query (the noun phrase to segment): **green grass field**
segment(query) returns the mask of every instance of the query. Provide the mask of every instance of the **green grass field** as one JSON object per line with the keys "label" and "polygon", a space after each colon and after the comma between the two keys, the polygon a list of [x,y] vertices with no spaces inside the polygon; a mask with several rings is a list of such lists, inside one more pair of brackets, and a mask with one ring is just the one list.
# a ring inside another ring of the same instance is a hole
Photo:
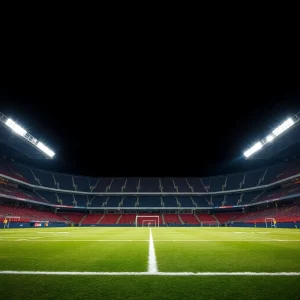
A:
{"label": "green grass field", "polygon": [[[150,237],[150,230],[146,228],[132,228],[78,227],[70,228],[9,229],[0,231],[0,295],[1,299],[98,299],[146,299],[153,300],[170,299],[175,300],[198,299],[300,299],[300,231],[296,229],[221,228],[151,228],[152,244]],[[63,274],[54,272],[77,272]],[[82,272],[97,272],[87,274]],[[250,275],[244,272],[254,272]],[[43,272],[37,275],[36,271]]]}

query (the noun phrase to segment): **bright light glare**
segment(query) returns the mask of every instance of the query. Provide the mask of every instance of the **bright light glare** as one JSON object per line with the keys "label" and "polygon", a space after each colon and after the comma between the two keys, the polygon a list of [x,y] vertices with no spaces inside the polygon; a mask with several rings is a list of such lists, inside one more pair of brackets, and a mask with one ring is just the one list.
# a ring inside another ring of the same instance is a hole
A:
{"label": "bright light glare", "polygon": [[10,118],[4,123],[9,127],[16,133],[22,136],[25,136],[27,132],[26,130],[17,124],[12,120]]}
{"label": "bright light glare", "polygon": [[52,158],[55,154],[55,153],[42,143],[40,142],[38,142],[38,144],[36,146],[45,153]]}
{"label": "bright light glare", "polygon": [[247,157],[251,156],[252,154],[256,152],[263,147],[262,143],[261,142],[257,142],[256,144],[246,151],[244,152],[244,156]]}
{"label": "bright light glare", "polygon": [[287,119],[284,123],[279,126],[272,132],[273,134],[273,135],[277,136],[279,135],[290,127],[294,124],[294,121],[290,118],[288,119]]}
{"label": "bright light glare", "polygon": [[266,137],[267,142],[269,142],[273,141],[274,137],[275,136],[271,134]]}

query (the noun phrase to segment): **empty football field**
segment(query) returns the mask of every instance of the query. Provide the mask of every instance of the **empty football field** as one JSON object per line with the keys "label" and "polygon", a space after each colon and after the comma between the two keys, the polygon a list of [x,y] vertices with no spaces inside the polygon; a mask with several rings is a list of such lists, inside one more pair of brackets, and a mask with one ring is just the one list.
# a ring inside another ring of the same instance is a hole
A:
{"label": "empty football field", "polygon": [[222,228],[137,228],[78,227],[70,228],[9,229],[0,231],[0,299],[123,299],[278,299],[300,299],[300,229]]}

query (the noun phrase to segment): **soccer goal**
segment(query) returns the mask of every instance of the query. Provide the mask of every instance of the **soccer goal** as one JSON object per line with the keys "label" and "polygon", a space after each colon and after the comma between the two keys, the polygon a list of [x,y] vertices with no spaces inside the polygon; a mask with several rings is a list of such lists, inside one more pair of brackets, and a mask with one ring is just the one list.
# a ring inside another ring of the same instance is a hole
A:
{"label": "soccer goal", "polygon": [[202,227],[219,227],[220,225],[221,224],[217,221],[202,221],[201,224]]}
{"label": "soccer goal", "polygon": [[159,227],[159,216],[151,215],[149,216],[136,216],[136,218],[135,223],[136,227]]}
{"label": "soccer goal", "polygon": [[275,218],[265,218],[266,229],[267,228],[269,227],[270,228],[274,227],[272,228],[276,228],[276,222]]}

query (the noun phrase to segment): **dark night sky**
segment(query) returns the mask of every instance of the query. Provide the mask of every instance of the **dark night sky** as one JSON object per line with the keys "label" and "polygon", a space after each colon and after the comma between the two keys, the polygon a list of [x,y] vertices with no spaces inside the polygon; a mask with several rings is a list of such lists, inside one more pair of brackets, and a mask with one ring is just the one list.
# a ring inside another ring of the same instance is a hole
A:
{"label": "dark night sky", "polygon": [[103,83],[97,87],[80,87],[75,84],[62,87],[1,89],[0,98],[0,111],[22,124],[33,136],[43,140],[56,151],[56,159],[43,163],[31,163],[41,167],[69,173],[96,176],[196,176],[213,175],[255,167],[255,163],[245,162],[241,152],[270,131],[287,117],[296,114],[300,109],[300,89],[279,84],[280,79],[266,83],[263,77],[256,80],[248,80],[240,79],[240,74],[223,80],[191,80],[183,77],[163,80],[163,76],[158,80],[131,80]]}

